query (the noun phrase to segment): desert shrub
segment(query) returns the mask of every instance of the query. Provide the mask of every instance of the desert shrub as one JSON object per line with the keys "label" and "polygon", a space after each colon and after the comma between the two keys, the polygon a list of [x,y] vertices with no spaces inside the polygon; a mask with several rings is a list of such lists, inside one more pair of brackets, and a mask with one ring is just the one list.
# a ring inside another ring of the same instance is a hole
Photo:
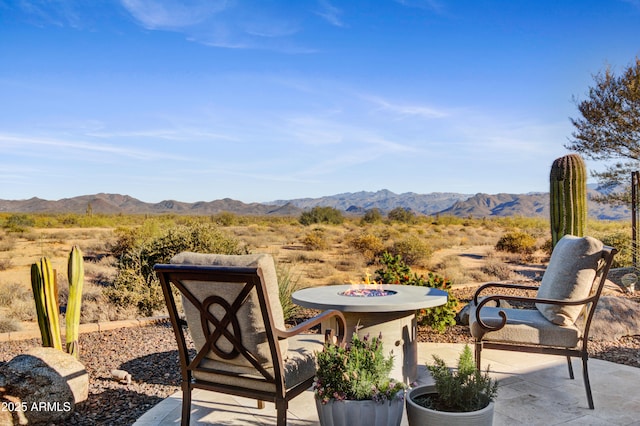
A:
{"label": "desert shrub", "polygon": [[377,208],[372,208],[374,209],[367,210],[364,215],[362,219],[362,223],[377,223],[382,221],[383,217],[381,211]]}
{"label": "desert shrub", "polygon": [[32,300],[32,292],[29,286],[16,282],[9,284],[0,284],[0,307],[6,307],[11,306],[15,302],[21,300]]}
{"label": "desert shrub", "polygon": [[213,217],[213,221],[217,224],[224,227],[236,225],[239,223],[239,219],[237,215],[233,213],[227,212],[223,212]]}
{"label": "desert shrub", "polygon": [[10,232],[25,232],[29,228],[35,226],[35,220],[32,216],[25,214],[13,214],[8,216],[3,224],[3,228]]}
{"label": "desert shrub", "polygon": [[406,209],[402,207],[398,207],[393,209],[387,214],[387,217],[390,221],[394,221],[404,223],[416,223],[416,214],[409,209]]}
{"label": "desert shrub", "polygon": [[[451,287],[451,282],[447,279],[439,275],[429,272],[426,276],[413,273],[410,268],[403,260],[400,256],[394,256],[388,253],[383,253],[380,259],[381,266],[383,267],[375,271],[376,275],[375,280],[384,283],[422,286],[434,288],[446,291],[450,291]],[[441,333],[444,332],[447,326],[455,325],[456,308],[458,304],[457,299],[449,292],[448,302],[445,305],[421,310],[418,315],[418,323],[429,326],[434,330]]]}
{"label": "desert shrub", "polygon": [[10,318],[2,317],[4,318],[0,318],[0,333],[5,333],[19,331],[21,330],[21,326],[20,321],[14,318]]}
{"label": "desert shrub", "polygon": [[153,270],[154,265],[160,263],[168,263],[172,256],[184,251],[188,251],[204,253],[241,254],[245,252],[241,247],[238,241],[225,235],[214,226],[210,224],[200,223],[194,223],[190,225],[178,225],[161,231],[158,235],[150,237],[143,233],[120,231],[121,237],[115,245],[114,254],[118,254],[118,272],[113,286],[105,289],[105,293],[111,303],[119,307],[136,306],[140,314],[150,316],[157,310],[164,306],[162,295],[158,280]]}
{"label": "desert shrub", "polygon": [[366,262],[371,263],[375,260],[376,256],[380,255],[384,249],[384,244],[380,238],[370,233],[364,233],[354,237],[348,241],[348,246],[353,248],[364,256]]}
{"label": "desert shrub", "polygon": [[302,213],[298,221],[303,225],[307,226],[308,225],[322,223],[338,225],[344,223],[344,216],[339,210],[331,207],[321,207],[317,206],[308,211]]}
{"label": "desert shrub", "polygon": [[497,280],[503,281],[513,279],[515,275],[515,273],[511,267],[498,259],[494,257],[488,257],[486,261],[482,267],[481,266],[481,271],[492,279]]}
{"label": "desert shrub", "polygon": [[532,254],[536,249],[536,239],[530,234],[523,232],[516,231],[507,233],[500,238],[495,247],[499,251],[518,254]]}
{"label": "desert shrub", "polygon": [[1,233],[0,236],[0,252],[9,251],[13,250],[14,249],[16,245],[15,238],[14,238],[3,233]]}
{"label": "desert shrub", "polygon": [[12,260],[9,258],[0,258],[0,271],[3,271],[8,269],[11,268],[12,264]]}
{"label": "desert shrub", "polygon": [[632,242],[630,233],[618,231],[618,232],[609,233],[599,236],[599,239],[605,244],[616,248],[618,252],[614,257],[613,262],[611,267],[614,268],[627,267],[632,266],[633,262],[632,251]]}
{"label": "desert shrub", "polygon": [[299,306],[292,302],[292,294],[301,287],[299,281],[300,276],[293,274],[290,267],[277,264],[276,269],[278,281],[279,294],[279,298],[283,311],[285,322],[293,318],[299,310]]}
{"label": "desert shrub", "polygon": [[393,255],[400,256],[407,265],[415,265],[429,257],[432,253],[432,249],[427,244],[417,237],[413,236],[406,237],[407,238],[394,242],[392,246],[388,251]]}
{"label": "desert shrub", "polygon": [[323,250],[327,248],[328,244],[324,230],[320,228],[316,228],[311,231],[304,236],[302,240],[302,243],[307,250]]}

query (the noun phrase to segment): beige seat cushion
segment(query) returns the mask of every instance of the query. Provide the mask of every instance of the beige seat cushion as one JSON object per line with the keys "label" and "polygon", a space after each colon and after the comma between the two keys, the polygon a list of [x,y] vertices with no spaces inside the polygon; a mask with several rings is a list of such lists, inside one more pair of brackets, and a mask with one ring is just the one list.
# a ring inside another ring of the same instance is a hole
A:
{"label": "beige seat cushion", "polygon": [[[289,338],[289,349],[285,363],[283,372],[285,383],[285,388],[288,389],[314,376],[316,371],[315,353],[323,350],[324,336],[319,334],[302,334]],[[246,388],[271,392],[275,391],[275,385],[251,379],[262,379],[262,376],[257,376],[254,369],[253,374],[244,374],[240,373],[231,376],[206,372],[194,372],[194,377],[198,380],[221,384],[239,386]],[[206,358],[199,366],[212,369],[217,369],[221,367],[220,363]],[[274,373],[272,368],[267,371],[272,374]]]}
{"label": "beige seat cushion", "polygon": [[[537,293],[537,298],[564,300],[578,300],[589,296],[603,248],[603,243],[591,237],[578,237],[570,235],[566,235],[557,242]],[[537,303],[536,307],[549,321],[559,325],[569,325],[574,324],[581,312],[583,305],[565,306]]]}
{"label": "beige seat cushion", "polygon": [[[226,255],[183,252],[173,257],[169,263],[199,266],[256,267],[266,289],[275,328],[285,330],[283,310],[279,301],[277,275],[272,257],[266,254],[244,255]],[[254,288],[243,306],[238,310],[238,317],[241,321],[239,329],[243,346],[256,355],[259,362],[266,368],[272,368],[271,356],[266,335],[266,330],[258,300],[257,293]],[[239,285],[232,283],[205,281],[188,281],[183,284],[201,302],[211,295],[221,296],[231,305],[241,290]],[[198,351],[204,347],[206,341],[199,310],[190,302],[182,296],[183,307],[191,336]],[[226,364],[224,369],[237,373],[255,374],[256,370],[245,357],[241,356],[231,359],[223,359],[210,351],[207,358]],[[224,352],[231,352],[234,346],[222,335],[217,342],[217,347]],[[219,320],[224,317],[225,311],[219,304],[212,304],[209,311]],[[280,341],[280,352],[285,358],[288,348],[288,343],[285,339]],[[230,333],[235,334],[230,324],[229,329]],[[217,368],[222,369],[220,364]]]}
{"label": "beige seat cushion", "polygon": [[484,323],[493,326],[501,325],[501,318],[497,312],[504,311],[507,316],[507,325],[500,330],[487,332],[478,325],[476,318],[476,309],[474,305],[470,312],[470,330],[473,337],[491,341],[495,341],[518,344],[531,344],[571,348],[576,347],[581,337],[581,331],[574,325],[562,326],[551,323],[536,309],[516,309],[491,307],[483,306],[481,310],[481,318]]}

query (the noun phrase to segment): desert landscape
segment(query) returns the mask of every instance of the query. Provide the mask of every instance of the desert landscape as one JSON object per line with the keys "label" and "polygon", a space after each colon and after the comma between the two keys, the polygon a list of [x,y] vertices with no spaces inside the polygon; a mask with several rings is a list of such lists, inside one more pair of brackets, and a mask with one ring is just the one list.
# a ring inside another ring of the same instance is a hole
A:
{"label": "desert landscape", "polygon": [[[490,281],[541,277],[548,256],[548,221],[540,218],[508,218],[474,219],[420,216],[394,220],[383,217],[368,222],[362,217],[347,217],[339,224],[317,223],[303,226],[298,217],[248,216],[222,213],[214,216],[140,215],[34,215],[4,214],[0,219],[0,274],[0,330],[7,332],[26,327],[35,320],[30,284],[30,265],[43,256],[48,257],[57,271],[62,306],[65,299],[67,255],[74,244],[80,247],[85,257],[85,282],[82,313],[82,323],[122,319],[140,316],[134,306],[111,305],[103,292],[113,286],[118,273],[118,248],[127,238],[131,239],[133,230],[151,239],[172,227],[207,226],[234,242],[239,251],[253,253],[268,253],[273,256],[280,271],[295,288],[311,286],[359,282],[368,274],[373,275],[379,266],[379,255],[385,251],[402,256],[413,272],[422,275],[430,271],[449,279],[454,289]],[[611,244],[621,242],[621,236],[630,234],[627,221],[592,221],[588,224],[590,234]],[[528,235],[528,245],[507,251],[496,250],[496,245],[504,235],[515,233]],[[617,266],[630,266],[623,263],[630,258],[622,246]]]}
{"label": "desert landscape", "polygon": [[[276,261],[280,286],[285,289],[283,301],[296,289],[308,286],[360,282],[369,274],[373,277],[380,266],[380,253],[389,252],[405,257],[414,273],[421,275],[432,271],[450,281],[450,295],[460,301],[455,310],[462,308],[480,283],[498,280],[535,280],[541,277],[548,260],[549,221],[537,218],[505,218],[477,219],[450,217],[412,217],[404,221],[383,216],[367,222],[364,217],[346,217],[340,224],[318,223],[303,225],[298,217],[241,216],[222,212],[218,215],[197,217],[170,215],[18,215],[0,214],[0,331],[6,333],[29,330],[38,334],[30,282],[30,265],[44,255],[49,257],[57,273],[61,307],[66,303],[66,262],[71,247],[76,244],[84,252],[85,280],[81,321],[86,323],[138,318],[142,315],[135,304],[127,304],[116,289],[125,268],[126,247],[142,252],[160,241],[160,246],[185,239],[187,235],[209,236],[230,243],[233,250],[254,253],[270,253]],[[147,326],[122,328],[80,334],[80,357],[90,377],[89,399],[78,405],[68,423],[77,425],[131,423],[154,405],[179,389],[180,380],[175,339],[168,320],[155,320]],[[638,335],[618,339],[592,342],[593,357],[640,367]],[[589,233],[610,243],[624,241],[622,235],[630,235],[628,223],[616,221],[589,221]],[[419,341],[470,342],[468,326],[454,325],[439,333],[427,326],[419,326]],[[40,337],[0,342],[0,364],[41,343]],[[135,379],[125,386],[111,379],[111,369],[124,369]],[[293,324],[313,313],[296,309],[289,304],[288,323]],[[623,293],[615,282],[607,290],[640,302],[640,297]],[[620,261],[631,259],[623,246]],[[161,307],[151,313],[155,315],[165,315]]]}

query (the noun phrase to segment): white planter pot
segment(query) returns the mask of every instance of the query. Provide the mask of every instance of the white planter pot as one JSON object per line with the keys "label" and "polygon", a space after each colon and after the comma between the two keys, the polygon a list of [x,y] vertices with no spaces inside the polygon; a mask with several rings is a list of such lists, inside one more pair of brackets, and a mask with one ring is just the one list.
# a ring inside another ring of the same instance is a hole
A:
{"label": "white planter pot", "polygon": [[406,398],[407,417],[410,426],[420,426],[424,425],[447,426],[455,425],[466,426],[491,426],[493,422],[494,404],[493,402],[483,409],[477,411],[460,413],[454,412],[445,412],[429,409],[415,403],[412,398],[436,392],[435,385],[426,385],[424,386],[419,386],[409,391]]}
{"label": "white planter pot", "polygon": [[401,422],[404,408],[404,401],[401,397],[393,400],[377,403],[371,400],[353,401],[355,400],[336,401],[332,400],[323,405],[316,398],[316,406],[321,426],[399,426]]}

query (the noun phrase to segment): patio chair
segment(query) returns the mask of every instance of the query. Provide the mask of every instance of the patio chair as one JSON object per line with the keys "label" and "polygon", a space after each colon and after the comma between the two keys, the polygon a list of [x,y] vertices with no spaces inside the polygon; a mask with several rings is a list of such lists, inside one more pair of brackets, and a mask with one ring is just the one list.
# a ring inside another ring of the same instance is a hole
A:
{"label": "patio chair", "polygon": [[[556,244],[541,283],[539,287],[515,284],[489,283],[479,287],[475,293],[469,319],[471,333],[475,340],[475,365],[480,368],[482,349],[494,349],[566,356],[570,378],[574,379],[571,357],[581,357],[584,382],[589,408],[594,408],[588,372],[588,352],[589,330],[594,313],[616,250],[591,237],[580,238],[567,235]],[[522,289],[537,290],[536,297],[524,297],[500,294],[500,289]],[[500,307],[500,301],[514,302],[525,309]]]}
{"label": "patio chair", "polygon": [[[273,259],[268,255],[219,255],[188,253],[184,252],[172,258],[169,264],[160,264],[153,266],[160,280],[177,341],[182,379],[183,402],[182,407],[182,425],[188,425],[190,420],[191,392],[196,388],[257,399],[259,408],[265,407],[263,401],[275,402],[278,426],[286,425],[288,402],[312,385],[316,367],[314,351],[322,350],[323,336],[304,332],[331,317],[337,317],[340,333],[344,336],[345,325],[344,316],[338,311],[327,311],[292,328],[286,329]],[[185,335],[185,325],[193,339],[195,350],[190,352]],[[174,294],[180,294],[185,318],[180,316]]]}

